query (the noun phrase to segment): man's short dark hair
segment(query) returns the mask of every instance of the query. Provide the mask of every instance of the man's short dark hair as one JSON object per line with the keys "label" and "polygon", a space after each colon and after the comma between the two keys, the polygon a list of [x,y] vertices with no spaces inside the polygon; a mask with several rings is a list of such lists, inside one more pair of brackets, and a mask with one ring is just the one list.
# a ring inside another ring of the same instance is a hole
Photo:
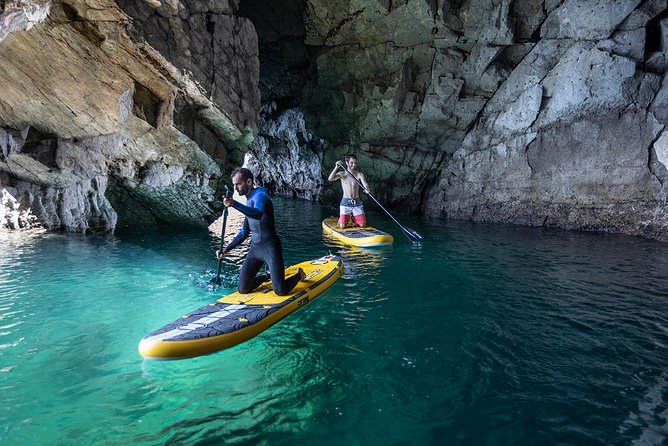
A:
{"label": "man's short dark hair", "polygon": [[357,156],[354,154],[348,154],[346,155],[345,156],[345,160],[347,163],[350,159],[354,159],[357,160]]}
{"label": "man's short dark hair", "polygon": [[239,168],[234,169],[230,175],[230,177],[234,177],[235,175],[240,174],[241,176],[242,181],[245,181],[249,179],[254,181],[254,176],[252,172],[249,169],[241,167],[237,167]]}

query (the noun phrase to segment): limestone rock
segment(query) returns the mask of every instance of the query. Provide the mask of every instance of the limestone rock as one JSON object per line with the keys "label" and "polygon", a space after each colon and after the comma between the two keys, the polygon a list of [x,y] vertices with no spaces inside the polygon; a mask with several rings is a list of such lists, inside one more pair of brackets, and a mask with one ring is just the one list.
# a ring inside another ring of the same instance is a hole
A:
{"label": "limestone rock", "polygon": [[6,210],[27,209],[48,227],[111,228],[118,224],[205,223],[218,205],[221,174],[244,160],[272,192],[337,203],[340,191],[323,181],[336,160],[355,152],[377,198],[390,207],[430,216],[621,232],[668,240],[666,126],[668,122],[668,29],[666,0],[397,0],[298,0],[294,2],[157,0],[35,1],[4,1],[0,26],[0,181],[13,200],[5,198],[5,220],[20,225]]}
{"label": "limestone rock", "polygon": [[258,136],[249,148],[249,152],[244,165],[253,171],[259,184],[267,188],[269,192],[283,195],[300,197],[312,200],[318,199],[321,195],[323,183],[320,170],[322,154],[325,149],[325,142],[312,135],[306,130],[303,113],[297,109],[278,110],[276,104],[272,102],[265,105],[262,110]]}
{"label": "limestone rock", "polygon": [[[192,55],[190,68],[207,65],[214,71],[198,71],[200,78],[176,66],[139,37],[128,16],[112,1],[4,1],[0,19],[0,126],[0,188],[6,191],[4,203],[18,203],[20,212],[34,216],[44,228],[77,231],[113,231],[119,222],[123,226],[142,224],[186,224],[207,225],[218,215],[220,170],[216,162],[224,165],[242,157],[243,150],[252,140],[256,105],[259,101],[253,76],[257,76],[257,56],[253,29],[249,22],[227,15],[239,5],[195,2],[193,25],[204,29],[215,49]],[[178,1],[140,2],[136,6],[152,14],[172,12],[180,25],[182,6]],[[17,227],[16,217],[5,212],[0,226]],[[250,48],[243,60],[229,56],[240,48]],[[229,36],[241,37],[236,46],[227,44]],[[240,84],[219,89],[233,78]],[[225,70],[215,70],[216,63],[226,66]],[[217,11],[218,16],[206,18],[210,11]]]}
{"label": "limestone rock", "polygon": [[193,79],[208,93],[211,100],[218,105],[238,128],[246,126],[255,131],[260,105],[258,44],[255,29],[249,20],[236,15],[239,1],[211,1],[189,0],[163,2],[158,8],[148,8],[140,2],[133,0],[118,0],[118,5],[140,25],[135,29],[148,43],[178,69],[192,74]]}
{"label": "limestone rock", "polygon": [[[330,142],[323,159],[326,168],[348,151],[355,152],[363,166],[383,166],[370,169],[374,182],[381,184],[385,200],[394,205],[415,201],[409,197],[424,197],[416,211],[423,210],[427,215],[626,232],[665,238],[665,137],[659,137],[666,122],[667,88],[662,85],[666,68],[665,0],[602,0],[463,2],[430,1],[375,2],[360,0],[307,1],[304,11],[305,44],[318,49],[306,77],[302,100],[308,130]],[[411,167],[411,173],[398,174],[410,154],[422,154],[431,164]],[[334,200],[335,196],[325,187],[322,198]]]}

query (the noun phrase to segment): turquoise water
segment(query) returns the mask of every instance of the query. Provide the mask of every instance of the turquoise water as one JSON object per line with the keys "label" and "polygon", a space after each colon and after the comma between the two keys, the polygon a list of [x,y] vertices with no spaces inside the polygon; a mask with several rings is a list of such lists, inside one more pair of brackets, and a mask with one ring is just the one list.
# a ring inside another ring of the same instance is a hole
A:
{"label": "turquoise water", "polygon": [[[150,331],[235,289],[241,256],[224,260],[222,290],[207,285],[215,271],[216,235],[205,231],[87,237],[49,233],[29,237],[0,233],[0,444],[23,445],[291,444],[304,445],[537,445],[655,445],[668,443],[668,257],[665,244],[636,238],[501,226],[399,219],[426,237],[422,245],[412,245],[385,214],[370,213],[371,223],[394,234],[396,243],[390,248],[348,249],[323,239],[319,222],[333,210],[300,200],[275,199],[288,264],[333,252],[344,256],[344,276],[325,294],[257,337],[234,348],[201,358],[166,362],[144,361],[137,352],[138,341]],[[231,216],[229,227],[239,224],[238,218]]]}

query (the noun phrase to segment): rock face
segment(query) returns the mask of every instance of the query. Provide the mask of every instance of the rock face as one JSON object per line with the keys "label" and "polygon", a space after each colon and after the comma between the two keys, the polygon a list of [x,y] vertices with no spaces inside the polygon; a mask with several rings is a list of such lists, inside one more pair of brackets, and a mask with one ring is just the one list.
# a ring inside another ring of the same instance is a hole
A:
{"label": "rock face", "polygon": [[[417,51],[404,45],[420,40],[413,35],[422,17],[413,15],[420,7],[417,2],[397,6],[403,12],[393,15],[379,2],[316,2],[303,0],[268,4],[260,0],[243,0],[239,12],[253,21],[258,32],[259,52],[262,66],[260,82],[265,113],[261,116],[266,128],[281,129],[282,137],[262,138],[262,143],[251,146],[255,167],[271,180],[267,184],[272,191],[309,198],[308,190],[321,190],[319,198],[333,205],[340,199],[338,188],[327,185],[326,178],[336,162],[349,153],[355,153],[363,170],[373,185],[374,194],[379,200],[420,213],[423,192],[435,181],[447,152],[434,148],[435,142],[423,146],[414,144],[421,97],[415,95],[413,84],[426,88],[430,70],[425,57],[418,55],[425,64],[422,68],[405,60]],[[290,143],[292,150],[286,151],[286,117],[304,114],[305,127],[296,120],[292,133],[307,144]],[[448,139],[448,130],[423,124],[438,137],[424,135],[426,139]],[[290,159],[290,169],[279,163],[280,171],[275,169],[275,153],[283,160]],[[431,38],[433,19],[428,15],[428,27],[423,31]],[[308,161],[314,153],[321,160],[320,166]],[[419,51],[433,51],[426,40]],[[300,166],[301,172],[290,173],[295,167]],[[374,19],[382,22],[370,27]],[[299,159],[306,155],[306,163]],[[426,3],[419,3],[428,10]]]}
{"label": "rock face", "polygon": [[[306,0],[304,6],[304,54],[312,55],[298,77],[287,56],[262,59],[262,64],[283,65],[285,72],[293,71],[284,89],[274,86],[271,92],[289,91],[297,78],[304,84],[297,99],[305,114],[307,130],[328,142],[330,147],[324,155],[325,172],[345,151],[357,152],[361,167],[387,203],[437,218],[456,218],[620,232],[668,240],[668,215],[666,211],[666,92],[666,1],[660,0],[466,1],[422,0],[385,1],[369,0]],[[274,41],[279,41],[280,27],[273,26]]]}
{"label": "rock face", "polygon": [[244,0],[240,5],[239,14],[245,16],[255,24],[258,36],[258,51],[262,66],[260,84],[262,104],[257,137],[250,146],[245,165],[256,173],[256,179],[272,193],[315,200],[320,199],[323,189],[323,177],[321,173],[321,166],[326,150],[330,150],[326,142],[307,129],[302,104],[303,91],[309,83],[310,68],[312,56],[304,41],[304,22],[303,18],[305,2],[301,0],[286,2],[266,2],[262,0]]}
{"label": "rock face", "polygon": [[[117,227],[144,224],[208,224],[217,214],[221,166],[228,164],[233,156],[242,157],[243,150],[252,140],[253,116],[260,104],[233,101],[223,90],[215,98],[205,90],[194,76],[176,67],[140,38],[124,12],[112,1],[3,1],[0,17],[0,158],[1,227],[31,227],[37,224],[47,228],[77,231],[110,231]],[[257,83],[257,60],[257,56],[244,69],[243,79],[250,79],[249,86]],[[214,76],[209,83],[209,92],[221,81]],[[155,2],[143,2],[142,7],[154,11]],[[257,47],[252,38],[247,38],[250,49]],[[243,19],[235,19],[235,23],[245,23]]]}
{"label": "rock face", "polygon": [[619,232],[668,240],[667,185],[668,174],[667,0],[296,0],[286,1],[106,0],[20,1],[0,2],[0,179],[5,227],[44,225],[51,228],[110,230],[118,225],[210,222],[216,211],[221,177],[234,164],[246,163],[272,192],[336,203],[338,191],[323,182],[337,159],[354,152],[378,199],[389,207],[439,218],[456,218]]}
{"label": "rock face", "polygon": [[666,125],[661,98],[664,90],[665,50],[652,40],[652,27],[664,28],[665,2],[624,1],[615,3],[596,1],[583,2],[565,1],[547,13],[544,22],[531,34],[540,33],[540,38],[500,84],[442,173],[439,183],[429,192],[424,204],[427,215],[619,232],[668,240],[668,214],[666,210],[666,167],[663,163],[663,133]]}
{"label": "rock face", "polygon": [[262,109],[257,137],[250,146],[244,165],[254,171],[257,182],[273,192],[284,195],[316,200],[321,196],[323,185],[319,172],[326,146],[324,141],[315,137],[306,130],[303,114],[299,109],[292,108],[279,110],[274,102],[269,102]]}
{"label": "rock face", "polygon": [[246,140],[241,144],[230,144],[197,119],[193,119],[194,111],[187,103],[187,99],[177,96],[174,114],[174,125],[220,162],[230,157],[229,152],[236,163],[243,158],[243,152],[234,149],[245,149],[256,132],[260,105],[258,45],[256,30],[251,21],[237,16],[239,0],[200,0],[162,1],[150,8],[145,2],[133,0],[117,0],[118,5],[132,18],[137,40],[144,40],[174,66],[191,77],[207,96],[233,124],[244,132]]}

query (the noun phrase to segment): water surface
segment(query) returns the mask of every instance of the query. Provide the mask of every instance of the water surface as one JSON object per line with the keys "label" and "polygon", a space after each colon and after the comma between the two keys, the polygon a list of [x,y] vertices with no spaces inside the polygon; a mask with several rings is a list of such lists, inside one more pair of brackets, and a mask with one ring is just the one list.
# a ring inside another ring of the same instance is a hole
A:
{"label": "water surface", "polygon": [[[106,237],[53,234],[28,236],[0,233],[0,444],[17,445],[190,444],[404,445],[666,444],[668,440],[668,258],[665,244],[631,237],[464,223],[417,221],[397,214],[397,218],[426,237],[421,245],[410,244],[392,220],[382,213],[370,213],[369,222],[395,235],[393,247],[369,249],[346,248],[323,237],[320,222],[334,210],[298,200],[274,199],[287,263],[294,263],[331,252],[344,257],[344,276],[319,298],[247,343],[209,356],[179,361],[144,361],[137,352],[137,341],[154,329],[235,289],[243,250],[224,260],[222,267],[223,288],[211,287],[220,225],[213,230],[122,234]],[[238,216],[231,215],[226,233],[231,234],[239,224]]]}

